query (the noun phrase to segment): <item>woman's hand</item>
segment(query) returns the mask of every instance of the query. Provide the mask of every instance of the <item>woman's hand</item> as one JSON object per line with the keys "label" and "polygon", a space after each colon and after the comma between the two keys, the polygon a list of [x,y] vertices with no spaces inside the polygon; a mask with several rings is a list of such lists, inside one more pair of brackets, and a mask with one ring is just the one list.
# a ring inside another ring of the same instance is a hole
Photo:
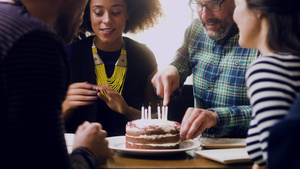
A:
{"label": "woman's hand", "polygon": [[104,95],[100,92],[97,93],[98,97],[104,101],[108,106],[108,107],[114,111],[124,115],[127,116],[130,111],[131,108],[129,107],[123,97],[116,91],[110,87],[108,86],[100,85],[102,86],[95,86],[94,89],[98,91],[104,91],[107,93],[108,97]]}
{"label": "woman's hand", "polygon": [[98,92],[95,90],[93,90],[94,87],[95,86],[86,82],[81,82],[83,83],[74,83],[69,86],[66,97],[62,105],[63,115],[65,118],[75,109],[80,106],[85,106],[91,104],[98,98],[97,95]]}

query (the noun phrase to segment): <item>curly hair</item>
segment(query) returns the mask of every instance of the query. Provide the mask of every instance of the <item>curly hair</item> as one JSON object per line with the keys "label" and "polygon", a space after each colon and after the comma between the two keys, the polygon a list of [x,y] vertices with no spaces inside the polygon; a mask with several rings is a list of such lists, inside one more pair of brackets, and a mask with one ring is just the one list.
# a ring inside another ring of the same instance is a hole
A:
{"label": "curly hair", "polygon": [[[143,31],[151,27],[155,26],[158,22],[159,16],[160,18],[163,14],[160,2],[159,0],[124,0],[127,4],[128,11],[130,11],[130,18],[131,19],[127,20],[125,28],[123,32],[125,33],[132,32],[130,33],[135,33],[139,31]],[[80,28],[81,31],[86,32],[84,31],[93,32],[91,25],[90,14],[90,4],[91,0],[89,0],[86,8],[84,14],[84,18],[83,23]]]}

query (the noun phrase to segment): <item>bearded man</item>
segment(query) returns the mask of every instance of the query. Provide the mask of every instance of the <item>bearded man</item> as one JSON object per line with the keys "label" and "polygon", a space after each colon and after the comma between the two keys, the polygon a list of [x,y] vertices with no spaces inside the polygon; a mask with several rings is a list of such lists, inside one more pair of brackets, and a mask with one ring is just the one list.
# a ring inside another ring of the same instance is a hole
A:
{"label": "bearded man", "polygon": [[195,101],[195,108],[188,108],[182,120],[180,136],[182,140],[195,138],[200,135],[207,137],[246,137],[250,122],[252,109],[247,96],[245,81],[245,73],[249,64],[260,54],[257,50],[243,48],[238,44],[239,34],[238,29],[233,20],[233,12],[235,7],[234,0],[190,0],[189,5],[193,11],[197,12],[199,18],[195,19],[186,30],[183,44],[177,51],[172,63],[155,75],[151,81],[156,89],[157,95],[164,99],[162,104],[167,105],[173,92],[181,89],[187,77],[192,74],[193,76],[193,93]]}

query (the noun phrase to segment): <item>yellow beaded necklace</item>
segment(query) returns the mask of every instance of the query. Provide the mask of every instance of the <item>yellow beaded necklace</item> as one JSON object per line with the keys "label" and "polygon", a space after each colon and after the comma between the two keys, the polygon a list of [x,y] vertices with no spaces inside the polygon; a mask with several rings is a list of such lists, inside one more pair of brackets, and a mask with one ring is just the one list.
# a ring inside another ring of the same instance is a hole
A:
{"label": "yellow beaded necklace", "polygon": [[[109,86],[118,92],[122,95],[122,92],[124,85],[127,69],[127,56],[126,58],[127,53],[124,42],[123,40],[123,45],[120,56],[115,65],[115,68],[112,76],[109,79],[107,76],[104,63],[101,59],[98,54],[97,48],[95,44],[95,37],[92,45],[92,49],[95,66],[95,71],[97,83],[97,85],[105,85]],[[107,93],[105,91],[101,91],[101,93],[108,97]]]}

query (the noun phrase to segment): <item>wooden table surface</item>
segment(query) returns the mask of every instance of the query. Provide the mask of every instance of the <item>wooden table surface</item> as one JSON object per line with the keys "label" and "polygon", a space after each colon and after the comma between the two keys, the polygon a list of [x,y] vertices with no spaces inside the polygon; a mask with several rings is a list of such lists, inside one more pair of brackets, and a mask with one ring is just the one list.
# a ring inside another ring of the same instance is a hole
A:
{"label": "wooden table surface", "polygon": [[220,168],[225,169],[251,169],[252,165],[251,163],[242,163],[231,165],[227,165],[216,162],[203,158],[197,154],[196,154],[194,150],[189,151],[177,153],[178,154],[149,156],[145,155],[131,155],[120,152],[115,152],[113,156],[109,159],[105,165],[98,166],[101,168],[187,168],[197,168],[216,169]]}
{"label": "wooden table surface", "polygon": [[[187,151],[181,152],[175,154],[161,155],[154,155],[145,154],[133,155],[127,154],[123,152],[115,151],[112,157],[107,160],[106,164],[100,166],[97,168],[182,168],[186,169],[190,168],[221,169],[252,169],[252,163],[239,163],[235,164],[227,165],[217,162],[204,158],[194,152],[199,151],[203,148],[199,147],[194,150]],[[71,153],[74,140],[74,134],[65,134],[66,142],[68,147],[69,153]]]}

